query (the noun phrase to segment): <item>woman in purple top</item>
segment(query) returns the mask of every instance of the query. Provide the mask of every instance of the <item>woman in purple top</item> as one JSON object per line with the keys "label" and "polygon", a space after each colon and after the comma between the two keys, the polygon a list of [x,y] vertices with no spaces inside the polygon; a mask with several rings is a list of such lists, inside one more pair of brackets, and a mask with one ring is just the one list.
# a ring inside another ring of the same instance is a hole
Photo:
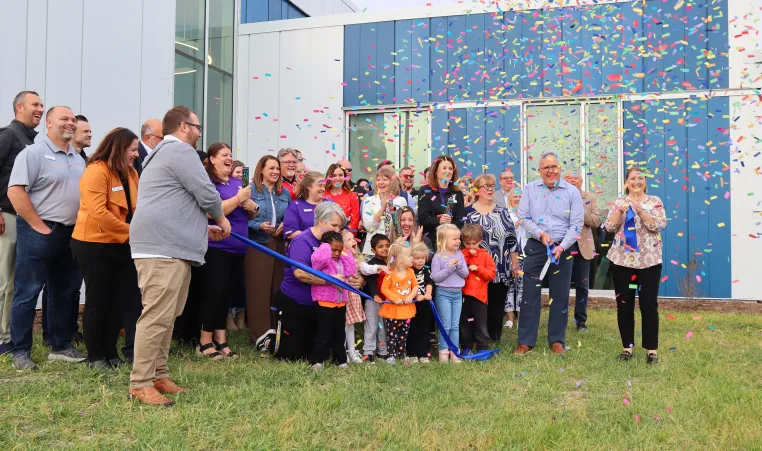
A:
{"label": "woman in purple top", "polygon": [[286,239],[290,241],[306,230],[314,225],[314,209],[322,202],[325,191],[325,182],[324,177],[320,172],[312,171],[305,174],[303,179],[298,186],[297,193],[297,200],[290,203],[284,215],[283,224],[283,234]]}
{"label": "woman in purple top", "polygon": [[[316,331],[316,303],[311,294],[311,285],[325,285],[326,281],[287,264],[281,288],[276,297],[275,306],[279,311],[278,318],[278,337],[266,337],[258,346],[262,349],[271,349],[277,359],[290,361],[307,360]],[[316,207],[314,213],[315,225],[305,230],[293,239],[287,251],[287,257],[304,265],[312,267],[311,255],[320,246],[323,233],[330,231],[338,232],[346,225],[346,218],[342,208],[333,202],[324,202]],[[354,287],[359,285],[350,280]]]}
{"label": "woman in purple top", "polygon": [[[235,284],[236,269],[243,266],[247,245],[231,236],[221,241],[210,241],[203,266],[192,268],[189,302],[191,315],[195,309],[201,330],[197,348],[197,353],[215,360],[239,357],[228,347],[226,336],[226,325],[228,301]],[[223,211],[231,225],[232,232],[243,236],[247,236],[248,220],[257,215],[258,205],[251,199],[251,186],[242,189],[242,180],[230,177],[233,160],[231,151],[228,145],[223,143],[216,143],[209,147],[206,169],[222,200]]]}

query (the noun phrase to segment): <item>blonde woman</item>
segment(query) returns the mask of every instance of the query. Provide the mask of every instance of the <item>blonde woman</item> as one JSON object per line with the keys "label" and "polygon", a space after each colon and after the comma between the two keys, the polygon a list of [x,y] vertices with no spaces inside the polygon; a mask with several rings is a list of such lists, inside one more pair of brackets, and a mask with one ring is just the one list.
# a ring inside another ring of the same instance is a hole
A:
{"label": "blonde woman", "polygon": [[368,255],[373,255],[371,245],[371,241],[374,235],[379,234],[389,235],[395,220],[394,214],[397,209],[408,206],[406,200],[400,196],[400,185],[392,169],[383,166],[376,174],[376,194],[363,200],[362,212],[364,225],[367,231],[363,254]]}
{"label": "blonde woman", "polygon": [[528,237],[525,229],[521,226],[522,222],[518,217],[517,212],[523,191],[518,187],[514,187],[508,194],[508,209],[510,217],[513,222],[517,240],[518,261],[519,265],[517,272],[518,276],[513,278],[512,282],[509,284],[505,307],[506,320],[504,328],[512,328],[516,319],[518,318],[523,289],[523,278],[520,276],[523,271],[523,249],[526,244]]}
{"label": "blonde woman", "polygon": [[658,309],[658,294],[662,265],[662,245],[661,232],[666,226],[666,217],[663,202],[656,196],[648,195],[645,173],[641,168],[635,166],[628,169],[625,176],[624,196],[617,199],[610,211],[605,225],[606,231],[617,234],[607,256],[611,263],[611,272],[617,300],[617,317],[623,349],[619,356],[619,360],[628,361],[633,357],[634,337],[634,316],[635,292],[637,288],[642,320],[642,345],[647,351],[647,364],[659,363],[657,357],[659,324]]}

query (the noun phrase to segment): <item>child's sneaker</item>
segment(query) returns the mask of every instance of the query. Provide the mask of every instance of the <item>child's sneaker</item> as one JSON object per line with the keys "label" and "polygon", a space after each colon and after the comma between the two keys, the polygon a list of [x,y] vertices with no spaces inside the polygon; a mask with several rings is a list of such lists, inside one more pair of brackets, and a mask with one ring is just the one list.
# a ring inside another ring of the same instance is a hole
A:
{"label": "child's sneaker", "polygon": [[396,361],[394,357],[390,357],[386,358],[385,362],[391,365],[395,365],[396,363]]}
{"label": "child's sneaker", "polygon": [[358,364],[363,362],[363,359],[358,351],[355,350],[348,353],[348,358],[349,362],[354,364]]}
{"label": "child's sneaker", "polygon": [[426,364],[430,363],[430,359],[427,357],[422,357],[418,359],[419,363]]}
{"label": "child's sneaker", "polygon": [[420,360],[416,357],[406,357],[405,361],[408,363],[418,363],[419,361]]}
{"label": "child's sneaker", "polygon": [[513,323],[514,324],[512,320],[507,320],[505,324],[504,323],[504,328],[509,328],[509,329],[513,327]]}
{"label": "child's sneaker", "polygon": [[362,360],[368,363],[373,364],[375,363],[375,356],[372,354],[367,354],[362,357]]}
{"label": "child's sneaker", "polygon": [[439,351],[439,362],[447,363],[449,360],[449,351],[445,350],[441,350],[443,351]]}
{"label": "child's sneaker", "polygon": [[461,362],[461,359],[456,356],[451,350],[449,354],[450,360],[450,362],[456,364]]}
{"label": "child's sneaker", "polygon": [[312,364],[311,368],[313,371],[318,372],[322,371],[324,367],[323,363],[317,363],[313,365]]}
{"label": "child's sneaker", "polygon": [[348,364],[347,363],[343,363],[338,366],[339,369],[346,369],[348,368]]}

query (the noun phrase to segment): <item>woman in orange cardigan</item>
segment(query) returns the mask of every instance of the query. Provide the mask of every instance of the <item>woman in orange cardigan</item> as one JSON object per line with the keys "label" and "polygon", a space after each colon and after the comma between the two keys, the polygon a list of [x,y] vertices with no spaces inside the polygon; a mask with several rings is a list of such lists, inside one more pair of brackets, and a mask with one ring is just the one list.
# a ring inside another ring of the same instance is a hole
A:
{"label": "woman in orange cardigan", "polygon": [[[80,181],[80,207],[72,237],[71,246],[74,256],[82,271],[86,290],[86,298],[83,326],[90,367],[98,369],[114,368],[125,364],[118,356],[116,346],[124,312],[140,302],[141,295],[138,286],[136,269],[131,258],[129,242],[129,229],[137,198],[138,175],[132,164],[138,156],[138,137],[126,128],[116,128],[107,134],[88,161],[88,165]],[[125,324],[126,328],[134,330],[135,324]]]}

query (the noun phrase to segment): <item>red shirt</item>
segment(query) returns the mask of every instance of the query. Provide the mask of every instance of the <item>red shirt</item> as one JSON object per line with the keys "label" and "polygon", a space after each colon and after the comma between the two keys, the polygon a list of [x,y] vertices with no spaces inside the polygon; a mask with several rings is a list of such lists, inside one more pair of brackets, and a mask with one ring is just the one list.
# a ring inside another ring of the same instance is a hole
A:
{"label": "red shirt", "polygon": [[356,234],[357,230],[359,226],[360,216],[359,201],[356,193],[350,191],[344,190],[338,195],[331,195],[330,190],[325,190],[324,199],[328,199],[339,205],[343,210],[348,220],[348,226],[350,231]]}
{"label": "red shirt", "polygon": [[285,177],[282,177],[282,184],[283,188],[287,189],[289,192],[291,196],[291,200],[294,201],[297,199],[297,185],[295,177],[292,181],[288,181]]}
{"label": "red shirt", "polygon": [[479,248],[475,256],[471,254],[471,250],[467,249],[462,250],[463,255],[468,266],[475,265],[478,267],[476,271],[470,271],[465,281],[465,285],[463,289],[463,294],[473,297],[486,304],[488,303],[488,285],[495,277],[497,272],[495,263],[491,255],[485,249]]}

